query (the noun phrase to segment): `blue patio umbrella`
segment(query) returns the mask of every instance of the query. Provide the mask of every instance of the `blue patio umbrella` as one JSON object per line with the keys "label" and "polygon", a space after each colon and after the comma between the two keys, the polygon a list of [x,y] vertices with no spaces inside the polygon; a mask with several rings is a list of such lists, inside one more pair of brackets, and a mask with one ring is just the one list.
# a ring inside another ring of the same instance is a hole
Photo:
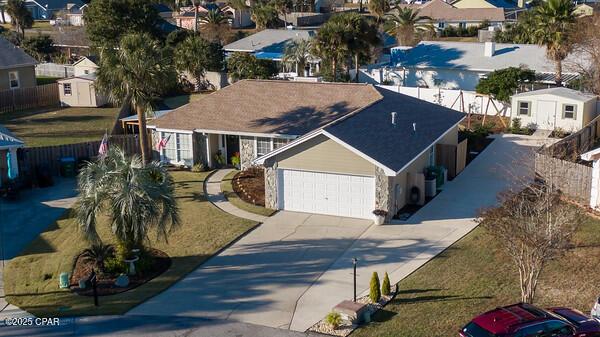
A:
{"label": "blue patio umbrella", "polygon": [[17,177],[13,174],[12,166],[11,157],[12,156],[10,150],[6,155],[7,164],[8,174],[8,178],[11,180],[15,178]]}

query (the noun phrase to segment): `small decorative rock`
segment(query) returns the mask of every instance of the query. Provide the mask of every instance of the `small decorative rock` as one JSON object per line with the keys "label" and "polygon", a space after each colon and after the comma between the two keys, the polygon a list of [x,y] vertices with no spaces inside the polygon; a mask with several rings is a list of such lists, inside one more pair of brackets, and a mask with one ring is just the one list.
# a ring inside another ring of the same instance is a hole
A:
{"label": "small decorative rock", "polygon": [[127,287],[129,284],[129,278],[127,275],[123,274],[120,274],[115,281],[115,286],[123,288]]}

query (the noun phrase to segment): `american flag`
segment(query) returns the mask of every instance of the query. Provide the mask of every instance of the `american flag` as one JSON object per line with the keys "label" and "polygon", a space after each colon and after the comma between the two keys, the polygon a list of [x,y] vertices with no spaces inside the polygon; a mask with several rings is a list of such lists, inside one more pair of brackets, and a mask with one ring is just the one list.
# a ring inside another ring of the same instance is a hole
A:
{"label": "american flag", "polygon": [[100,156],[103,157],[107,154],[108,150],[108,136],[106,132],[101,142],[98,153],[99,153]]}
{"label": "american flag", "polygon": [[166,138],[162,138],[157,144],[156,147],[157,151],[159,151],[164,148],[165,148],[167,144],[169,141],[171,135],[169,134]]}

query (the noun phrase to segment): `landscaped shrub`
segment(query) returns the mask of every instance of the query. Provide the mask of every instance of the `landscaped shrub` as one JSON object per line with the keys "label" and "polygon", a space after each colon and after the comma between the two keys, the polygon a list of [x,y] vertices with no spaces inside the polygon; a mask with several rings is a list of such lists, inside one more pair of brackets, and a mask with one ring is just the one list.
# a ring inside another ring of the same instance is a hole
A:
{"label": "landscaped shrub", "polygon": [[342,318],[340,313],[331,311],[333,312],[328,313],[325,319],[326,323],[329,324],[331,328],[335,330],[336,329],[342,324]]}
{"label": "landscaped shrub", "polygon": [[105,266],[105,261],[110,258],[114,256],[115,250],[113,246],[109,244],[105,244],[101,242],[93,244],[90,248],[85,249],[82,254],[83,259],[87,261],[93,261],[95,266],[100,273],[104,272]]}
{"label": "landscaped shrub", "polygon": [[390,282],[389,277],[387,272],[385,272],[384,277],[381,288],[381,291],[382,295],[387,296],[389,296],[391,292]]}
{"label": "landscaped shrub", "polygon": [[105,272],[111,275],[117,275],[122,273],[126,273],[128,269],[126,263],[120,259],[115,257],[111,257],[111,258],[106,259],[104,263],[104,268]]}
{"label": "landscaped shrub", "polygon": [[202,163],[198,163],[193,165],[191,171],[194,172],[203,172],[207,171],[207,170],[206,166]]}
{"label": "landscaped shrub", "polygon": [[373,274],[370,283],[370,291],[369,296],[372,302],[376,303],[380,300],[381,296],[380,287],[380,283],[379,278],[377,272],[373,272]]}

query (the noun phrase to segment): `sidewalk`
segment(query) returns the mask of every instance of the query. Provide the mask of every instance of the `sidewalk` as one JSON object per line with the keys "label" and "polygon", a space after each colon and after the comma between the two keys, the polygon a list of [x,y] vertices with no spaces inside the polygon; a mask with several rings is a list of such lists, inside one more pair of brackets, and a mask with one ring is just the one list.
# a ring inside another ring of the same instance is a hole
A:
{"label": "sidewalk", "polygon": [[210,175],[204,186],[207,198],[210,202],[223,211],[238,217],[243,218],[262,223],[267,217],[245,211],[236,207],[227,200],[221,189],[221,184],[224,177],[234,170],[232,169],[220,169]]}

